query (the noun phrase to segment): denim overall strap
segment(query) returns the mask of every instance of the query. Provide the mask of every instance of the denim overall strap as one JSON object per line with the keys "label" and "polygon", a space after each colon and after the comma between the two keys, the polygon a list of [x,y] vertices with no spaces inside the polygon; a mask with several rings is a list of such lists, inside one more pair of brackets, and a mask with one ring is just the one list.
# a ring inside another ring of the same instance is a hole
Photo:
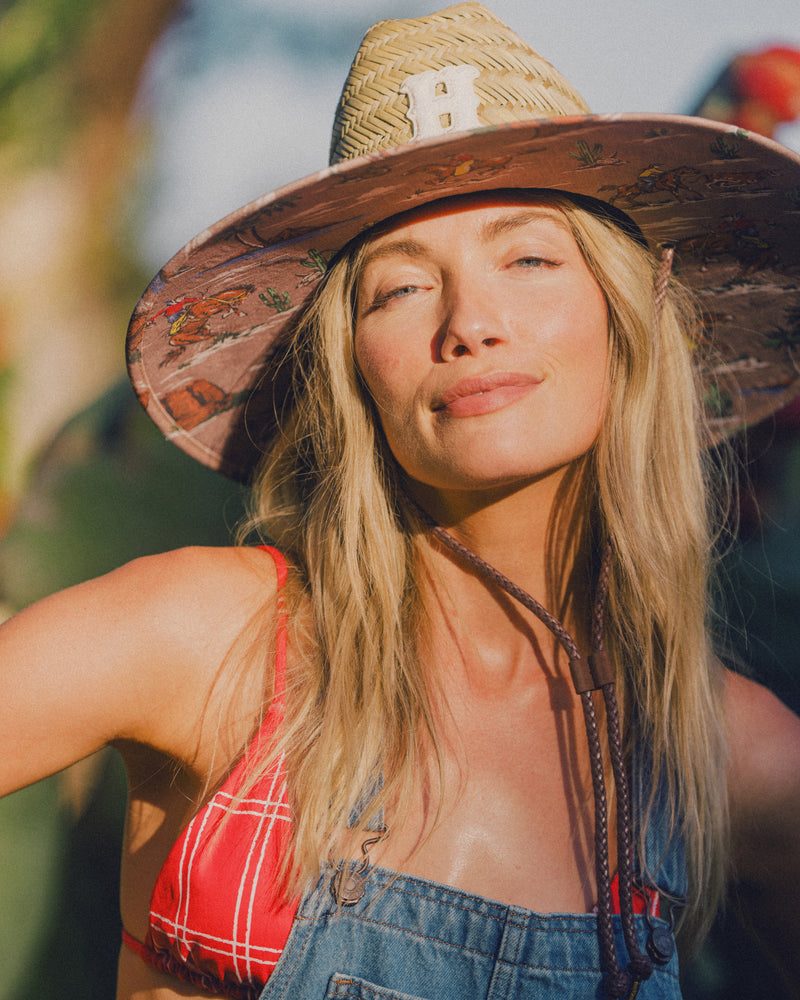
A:
{"label": "denim overall strap", "polygon": [[634,815],[634,836],[638,839],[639,825],[647,819],[645,831],[645,870],[637,873],[644,884],[658,888],[663,895],[681,905],[686,899],[688,891],[688,877],[686,863],[684,838],[678,829],[672,829],[679,825],[678,818],[671,822],[671,811],[666,783],[663,779],[655,788],[652,779],[652,765],[649,752],[638,746],[634,750],[632,792]]}

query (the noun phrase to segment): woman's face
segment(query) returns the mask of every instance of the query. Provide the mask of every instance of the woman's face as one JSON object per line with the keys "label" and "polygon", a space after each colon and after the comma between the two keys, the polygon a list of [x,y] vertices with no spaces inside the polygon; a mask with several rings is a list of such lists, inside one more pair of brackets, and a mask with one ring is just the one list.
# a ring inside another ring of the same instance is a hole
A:
{"label": "woman's face", "polygon": [[355,341],[356,359],[375,404],[389,446],[399,464],[414,479],[440,490],[490,488],[532,481],[562,469],[590,448],[600,429],[607,393],[608,316],[604,296],[587,266],[563,215],[555,207],[489,197],[477,201],[442,203],[408,217],[369,244],[358,292]]}

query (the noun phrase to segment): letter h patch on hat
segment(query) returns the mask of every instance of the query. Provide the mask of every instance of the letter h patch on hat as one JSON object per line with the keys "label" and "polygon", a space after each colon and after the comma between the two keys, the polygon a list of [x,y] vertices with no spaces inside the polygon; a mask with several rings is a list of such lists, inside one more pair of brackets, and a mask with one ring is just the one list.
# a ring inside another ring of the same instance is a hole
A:
{"label": "letter h patch on hat", "polygon": [[473,82],[480,72],[476,67],[468,65],[452,65],[437,69],[429,70],[407,77],[398,90],[408,98],[409,106],[407,116],[412,126],[412,139],[422,139],[439,136],[451,132],[464,131],[480,127],[481,123],[478,117],[479,98],[473,86]]}

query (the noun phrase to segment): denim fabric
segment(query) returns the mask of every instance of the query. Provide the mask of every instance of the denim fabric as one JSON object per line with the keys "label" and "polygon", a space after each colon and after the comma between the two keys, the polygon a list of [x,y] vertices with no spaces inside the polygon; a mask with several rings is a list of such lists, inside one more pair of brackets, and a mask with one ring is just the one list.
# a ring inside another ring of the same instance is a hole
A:
{"label": "denim fabric", "polygon": [[[602,979],[596,920],[592,914],[536,914],[520,907],[504,905],[439,884],[373,867],[368,876],[365,895],[355,906],[338,909],[323,879],[302,901],[287,946],[262,995],[262,1000],[320,1000],[333,997],[391,1000],[515,1000],[525,998],[561,998],[572,1000],[602,998]],[[665,966],[658,966],[638,994],[644,1000],[673,1000],[680,997],[676,956]],[[641,941],[645,940],[647,925],[641,917]],[[624,946],[618,933],[618,954],[624,958]]]}
{"label": "denim fabric", "polygon": [[[603,997],[601,959],[594,914],[538,914],[520,907],[506,905],[438,883],[374,867],[367,874],[364,897],[353,906],[338,907],[328,888],[330,871],[303,897],[286,947],[261,996],[261,1000],[514,1000],[599,1000]],[[666,839],[662,796],[657,796],[647,829],[647,881],[655,882],[666,895],[684,896],[686,876],[681,842]],[[652,977],[641,986],[638,996],[642,1000],[675,1000],[680,997],[677,954],[665,965],[655,965]],[[619,921],[615,916],[618,961],[623,968],[628,964]],[[640,944],[643,948],[650,929],[645,917],[637,917]],[[633,783],[637,815],[645,782]]]}

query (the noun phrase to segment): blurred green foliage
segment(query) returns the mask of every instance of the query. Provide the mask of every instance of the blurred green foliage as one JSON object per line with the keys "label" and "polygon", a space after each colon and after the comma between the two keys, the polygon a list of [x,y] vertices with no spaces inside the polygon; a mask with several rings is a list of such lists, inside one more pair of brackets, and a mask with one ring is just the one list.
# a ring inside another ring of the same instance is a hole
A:
{"label": "blurred green foliage", "polygon": [[51,780],[23,790],[0,802],[0,877],[3,905],[0,909],[0,967],[3,971],[0,987],[0,996],[5,1000],[20,1000],[24,990],[23,984],[39,960],[54,915],[53,898],[59,895],[63,881],[62,860],[67,833],[65,817],[60,809],[57,784]]}
{"label": "blurred green foliage", "polygon": [[14,148],[33,161],[43,163],[54,161],[60,156],[65,141],[74,127],[81,104],[75,100],[79,62],[75,57],[97,15],[107,4],[107,0],[6,0],[6,6],[0,17],[0,135],[14,138]]}
{"label": "blurred green foliage", "polygon": [[0,865],[2,869],[2,906],[0,910],[0,965],[3,969],[0,998],[9,1000],[113,1000],[116,990],[116,971],[120,934],[120,922],[118,906],[119,850],[125,799],[124,771],[116,755],[110,751],[98,757],[99,770],[78,816],[68,804],[58,775],[0,800]]}
{"label": "blurred green foliage", "polygon": [[137,556],[191,544],[230,544],[232,530],[243,514],[243,488],[206,469],[164,440],[139,406],[127,381],[117,384],[66,426],[39,462],[25,501],[0,550],[0,578],[5,602],[18,609],[47,594],[108,571]]}

